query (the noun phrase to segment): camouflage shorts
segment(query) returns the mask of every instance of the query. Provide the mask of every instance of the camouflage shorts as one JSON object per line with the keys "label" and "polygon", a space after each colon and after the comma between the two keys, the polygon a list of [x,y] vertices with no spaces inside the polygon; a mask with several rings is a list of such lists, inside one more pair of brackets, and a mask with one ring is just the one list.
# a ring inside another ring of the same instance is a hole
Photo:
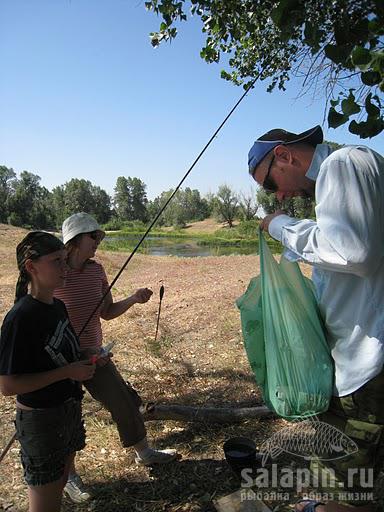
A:
{"label": "camouflage shorts", "polygon": [[358,448],[357,452],[346,457],[329,461],[312,460],[311,469],[319,478],[322,492],[328,494],[336,501],[358,505],[366,504],[371,501],[380,502],[379,510],[383,510],[384,496],[383,480],[382,476],[384,464],[384,370],[381,373],[355,392],[342,397],[333,397],[328,411],[320,416],[320,420],[331,424],[343,432],[357,444]]}

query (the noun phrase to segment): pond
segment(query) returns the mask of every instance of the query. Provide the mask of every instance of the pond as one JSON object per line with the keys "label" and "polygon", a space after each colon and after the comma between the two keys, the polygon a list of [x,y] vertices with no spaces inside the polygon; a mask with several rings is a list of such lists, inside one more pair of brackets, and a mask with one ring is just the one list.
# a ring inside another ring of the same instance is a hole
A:
{"label": "pond", "polygon": [[[257,243],[253,246],[240,246],[232,245],[228,246],[214,245],[199,245],[199,240],[182,238],[148,236],[143,243],[139,250],[142,253],[150,255],[163,256],[192,257],[232,255],[237,254],[244,255],[257,253]],[[101,249],[114,250],[132,250],[140,238],[138,235],[107,236],[104,239]]]}

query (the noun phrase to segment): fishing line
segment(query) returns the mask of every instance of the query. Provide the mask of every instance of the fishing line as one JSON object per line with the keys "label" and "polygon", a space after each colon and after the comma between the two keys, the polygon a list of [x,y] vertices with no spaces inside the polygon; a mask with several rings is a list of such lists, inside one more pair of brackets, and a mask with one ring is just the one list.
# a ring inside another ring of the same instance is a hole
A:
{"label": "fishing line", "polygon": [[203,148],[198,155],[177,186],[166,202],[161,208],[127,259],[111,283],[83,326],[78,335],[79,338],[104,300],[124,270],[147,236],[159,218],[180,188],[183,183],[197,163],[208,148],[214,139],[239,105],[256,82],[257,78],[256,78],[247,86],[245,91],[224,119]]}

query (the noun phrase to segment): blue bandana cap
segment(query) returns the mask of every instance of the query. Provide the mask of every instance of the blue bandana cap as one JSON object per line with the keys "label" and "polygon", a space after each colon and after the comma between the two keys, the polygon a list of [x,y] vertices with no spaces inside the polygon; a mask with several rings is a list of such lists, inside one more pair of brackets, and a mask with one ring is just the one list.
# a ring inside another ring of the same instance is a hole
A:
{"label": "blue bandana cap", "polygon": [[318,124],[317,126],[299,134],[292,133],[282,129],[274,129],[268,132],[255,141],[248,154],[248,161],[249,173],[253,175],[257,167],[269,152],[279,145],[282,144],[286,145],[301,142],[305,142],[314,146],[323,142],[323,133],[321,128]]}

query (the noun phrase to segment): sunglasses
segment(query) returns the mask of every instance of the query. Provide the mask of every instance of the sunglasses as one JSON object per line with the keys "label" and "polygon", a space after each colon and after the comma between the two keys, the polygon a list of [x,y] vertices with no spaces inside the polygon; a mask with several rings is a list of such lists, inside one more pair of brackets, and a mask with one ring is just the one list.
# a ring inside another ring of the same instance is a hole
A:
{"label": "sunglasses", "polygon": [[270,175],[271,170],[274,162],[275,157],[274,154],[269,164],[262,186],[266,193],[274,193],[276,192],[278,188],[276,184]]}
{"label": "sunglasses", "polygon": [[101,237],[99,232],[98,231],[94,231],[92,232],[84,233],[87,235],[92,239],[100,243],[101,241]]}

